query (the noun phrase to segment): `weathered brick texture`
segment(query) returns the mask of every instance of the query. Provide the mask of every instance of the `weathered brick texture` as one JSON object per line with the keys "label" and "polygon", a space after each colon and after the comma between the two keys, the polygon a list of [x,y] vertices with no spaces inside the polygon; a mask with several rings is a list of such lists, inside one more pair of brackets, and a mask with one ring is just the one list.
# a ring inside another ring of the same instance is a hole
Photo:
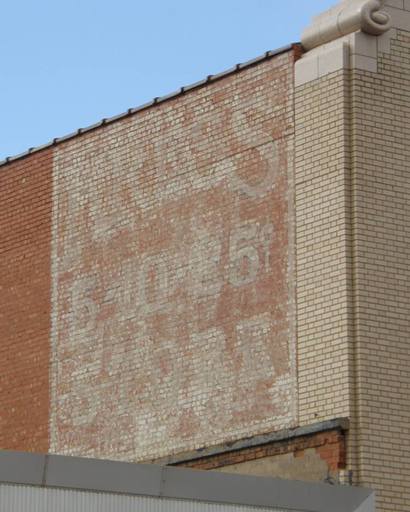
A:
{"label": "weathered brick texture", "polygon": [[152,458],[294,425],[296,421],[295,341],[294,337],[292,204],[293,138],[293,69],[294,53],[290,51],[165,103],[58,146],[55,151],[52,274],[53,360],[51,414],[51,450],[63,453],[132,460]]}
{"label": "weathered brick texture", "polygon": [[[338,481],[339,470],[344,469],[346,464],[345,449],[345,435],[340,429],[327,432],[305,436],[285,441],[271,443],[194,460],[182,462],[176,465],[206,470],[221,470],[229,472],[294,479],[313,480],[330,478],[334,481]],[[316,454],[316,458],[312,456],[312,452]]]}
{"label": "weathered brick texture", "polygon": [[48,434],[49,412],[49,369],[50,351],[49,347],[50,321],[50,264],[52,156],[50,151],[43,151],[28,159],[21,160],[0,169],[0,449],[15,449],[29,451],[47,452],[49,447]]}

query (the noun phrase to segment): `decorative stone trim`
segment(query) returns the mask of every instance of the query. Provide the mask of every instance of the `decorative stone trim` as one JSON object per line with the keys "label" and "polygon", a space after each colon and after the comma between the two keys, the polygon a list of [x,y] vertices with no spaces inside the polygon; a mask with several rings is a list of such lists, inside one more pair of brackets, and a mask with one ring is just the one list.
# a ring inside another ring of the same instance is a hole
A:
{"label": "decorative stone trim", "polygon": [[305,30],[302,35],[302,44],[305,50],[310,50],[316,47],[329,42],[346,35],[360,30],[365,33],[373,35],[380,35],[389,30],[392,24],[391,16],[385,11],[381,9],[384,7],[384,0],[344,0],[338,5],[315,18],[312,25]]}

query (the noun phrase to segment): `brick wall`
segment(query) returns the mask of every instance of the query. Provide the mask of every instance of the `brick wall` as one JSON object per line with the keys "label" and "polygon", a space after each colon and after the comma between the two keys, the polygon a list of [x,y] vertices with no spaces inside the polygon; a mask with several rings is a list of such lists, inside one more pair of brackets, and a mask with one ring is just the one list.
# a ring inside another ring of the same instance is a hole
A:
{"label": "brick wall", "polygon": [[2,248],[0,326],[4,367],[1,373],[1,448],[65,453],[131,460],[157,457],[293,426],[297,424],[294,282],[293,153],[293,64],[300,51],[297,47],[159,105],[2,166],[1,243]]}
{"label": "brick wall", "polygon": [[378,53],[378,73],[354,70],[352,102],[354,137],[353,153],[355,212],[354,218],[357,306],[358,417],[359,427],[360,484],[373,486],[378,492],[378,511],[408,511],[410,501],[410,433],[409,429],[410,411],[409,393],[410,383],[410,353],[409,346],[410,320],[410,265],[409,261],[410,239],[409,231],[410,215],[410,178],[409,171],[410,149],[410,5],[408,11],[399,13],[401,18],[408,21],[408,31],[399,30],[390,42],[390,49]]}
{"label": "brick wall", "polygon": [[311,422],[313,416],[323,419],[335,413],[349,415],[351,428],[347,437],[347,471],[341,478],[377,490],[377,511],[408,511],[410,501],[409,428],[410,408],[408,398],[410,353],[408,349],[409,321],[409,238],[407,234],[410,217],[408,164],[409,158],[410,4],[402,0],[386,0],[386,8],[391,16],[393,29],[378,37],[356,33],[315,49],[304,57],[296,93],[296,193],[299,398],[301,422]]}
{"label": "brick wall", "polygon": [[205,457],[179,463],[174,465],[205,470],[217,470],[226,472],[264,476],[310,481],[328,481],[339,482],[339,471],[345,468],[346,459],[345,454],[345,436],[343,431],[338,430],[329,431],[256,446]]}
{"label": "brick wall", "polygon": [[349,71],[341,70],[296,88],[296,107],[295,112],[296,134],[295,160],[296,242],[298,373],[299,407],[300,421],[302,425],[341,416],[351,417],[350,385],[352,376],[349,362],[352,356],[351,337],[351,243],[350,214],[350,172]]}
{"label": "brick wall", "polygon": [[57,146],[54,154],[52,280],[52,347],[51,450],[61,453],[131,460],[152,458],[295,425],[297,421],[293,283],[293,72],[294,52],[290,51],[145,111]]}
{"label": "brick wall", "polygon": [[44,151],[28,159],[21,160],[0,169],[0,449],[13,449],[44,452],[48,452],[49,388],[48,374],[50,357],[49,343],[50,321],[50,261],[52,157],[51,151]]}

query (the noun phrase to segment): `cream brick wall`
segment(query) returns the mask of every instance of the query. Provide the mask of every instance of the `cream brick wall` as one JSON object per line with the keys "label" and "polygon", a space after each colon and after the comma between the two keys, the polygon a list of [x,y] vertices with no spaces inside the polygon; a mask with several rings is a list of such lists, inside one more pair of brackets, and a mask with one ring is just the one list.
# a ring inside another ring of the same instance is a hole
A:
{"label": "cream brick wall", "polygon": [[410,264],[409,260],[410,244],[410,65],[410,32],[398,31],[396,36],[390,43],[390,53],[379,53],[378,74],[355,70],[352,76],[353,148],[353,186],[355,194],[354,218],[357,308],[357,346],[360,477],[360,483],[375,488],[379,495],[379,511],[408,511],[410,507],[410,358]]}
{"label": "cream brick wall", "polygon": [[349,71],[342,70],[297,88],[296,93],[296,185],[296,215],[297,281],[299,413],[301,425],[332,418],[351,415],[349,361],[352,357],[351,342],[351,286],[349,281],[351,256],[349,162]]}
{"label": "cream brick wall", "polygon": [[[410,236],[408,227],[410,222],[410,3],[388,1],[386,5],[393,22],[393,29],[378,38],[356,33],[308,53],[296,75],[296,212],[299,408],[301,424],[342,415],[349,416],[351,424],[348,440],[346,481],[374,488],[378,494],[377,512],[410,511],[410,353],[409,344],[410,322]],[[350,56],[336,72],[333,65],[315,75],[312,69],[332,51],[340,54],[343,44],[349,47]],[[352,57],[363,52],[364,61]]]}

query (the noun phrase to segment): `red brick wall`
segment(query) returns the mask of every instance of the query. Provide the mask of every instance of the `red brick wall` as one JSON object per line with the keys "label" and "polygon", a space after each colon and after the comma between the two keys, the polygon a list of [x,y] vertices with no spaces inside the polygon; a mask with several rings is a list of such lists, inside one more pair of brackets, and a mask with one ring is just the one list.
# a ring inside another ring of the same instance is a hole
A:
{"label": "red brick wall", "polygon": [[173,464],[180,466],[206,470],[211,470],[274,456],[279,456],[284,454],[293,453],[295,458],[303,458],[306,450],[313,448],[322,459],[326,462],[330,473],[334,473],[345,468],[346,463],[345,456],[346,449],[345,434],[338,430],[331,431],[299,437],[284,441],[274,442],[263,445],[215,455],[194,460]]}
{"label": "red brick wall", "polygon": [[44,151],[32,156],[0,168],[0,449],[10,449],[43,452],[48,452],[49,388],[49,378],[50,294],[50,257],[52,158],[51,151]]}

